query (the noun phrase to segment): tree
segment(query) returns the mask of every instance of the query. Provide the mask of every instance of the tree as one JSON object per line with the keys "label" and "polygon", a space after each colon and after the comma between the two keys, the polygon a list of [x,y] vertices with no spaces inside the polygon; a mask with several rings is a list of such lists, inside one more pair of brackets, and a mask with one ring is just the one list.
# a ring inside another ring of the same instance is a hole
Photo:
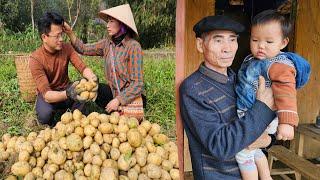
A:
{"label": "tree", "polygon": [[31,14],[32,27],[33,39],[34,37],[34,31],[35,27],[34,18],[34,0],[30,0]]}

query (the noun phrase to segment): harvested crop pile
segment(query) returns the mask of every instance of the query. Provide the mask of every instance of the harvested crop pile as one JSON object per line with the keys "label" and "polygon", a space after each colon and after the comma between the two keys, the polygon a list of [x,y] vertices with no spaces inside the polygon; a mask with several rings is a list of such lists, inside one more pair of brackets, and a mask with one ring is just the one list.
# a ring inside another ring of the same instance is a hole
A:
{"label": "harvested crop pile", "polygon": [[10,174],[6,179],[17,179],[22,176],[25,179],[79,179],[83,180],[88,179],[127,179],[131,180],[158,179],[179,179],[178,164],[178,155],[176,143],[170,141],[168,137],[161,133],[161,129],[159,125],[145,120],[139,125],[137,119],[121,116],[116,112],[109,115],[93,112],[86,117],[78,110],[71,112],[66,112],[61,116],[61,120],[53,129],[47,128],[37,133],[32,131],[27,137],[21,136],[11,136],[8,134],[3,135],[0,144],[0,161],[7,161],[10,156],[18,156],[17,160],[12,164]]}

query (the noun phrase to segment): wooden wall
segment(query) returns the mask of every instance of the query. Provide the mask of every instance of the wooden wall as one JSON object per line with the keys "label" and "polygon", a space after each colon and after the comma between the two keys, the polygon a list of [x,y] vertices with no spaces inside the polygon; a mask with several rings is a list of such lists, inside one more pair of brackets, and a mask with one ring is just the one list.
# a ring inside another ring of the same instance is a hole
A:
{"label": "wooden wall", "polygon": [[[201,55],[196,51],[195,40],[195,35],[192,29],[195,23],[204,17],[209,15],[213,15],[214,11],[214,0],[177,0],[176,19],[176,85],[175,83],[176,91],[176,119],[177,135],[179,151],[179,157],[180,177],[183,177],[184,170],[188,171],[191,170],[190,157],[188,153],[188,149],[187,142],[185,144],[186,139],[184,133],[180,115],[178,88],[179,88],[181,82],[189,75],[197,69],[202,59]],[[184,164],[183,159],[187,159]],[[186,154],[184,158],[184,153]]]}
{"label": "wooden wall", "polygon": [[[298,91],[298,107],[300,119],[300,123],[314,123],[317,115],[320,109],[320,10],[320,0],[298,0],[298,5],[296,21],[296,26],[295,47],[295,52],[296,52],[307,59],[311,65],[312,69],[311,77],[309,83],[302,89]],[[310,139],[306,139],[304,152],[306,153],[307,157],[313,157],[320,156],[320,143]]]}

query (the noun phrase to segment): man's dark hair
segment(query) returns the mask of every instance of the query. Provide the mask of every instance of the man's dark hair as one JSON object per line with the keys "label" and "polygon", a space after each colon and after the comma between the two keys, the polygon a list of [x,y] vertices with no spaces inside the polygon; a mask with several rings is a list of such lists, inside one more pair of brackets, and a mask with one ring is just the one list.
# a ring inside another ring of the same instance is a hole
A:
{"label": "man's dark hair", "polygon": [[285,17],[278,12],[274,10],[265,10],[256,15],[253,19],[251,23],[252,26],[260,25],[268,23],[274,21],[279,22],[280,24],[283,36],[283,38],[287,38],[290,35],[292,28],[291,22]]}
{"label": "man's dark hair", "polygon": [[47,12],[38,20],[37,25],[38,23],[38,30],[40,37],[43,34],[48,34],[50,32],[51,28],[51,24],[58,25],[63,25],[64,22],[64,18],[62,16],[55,12]]}

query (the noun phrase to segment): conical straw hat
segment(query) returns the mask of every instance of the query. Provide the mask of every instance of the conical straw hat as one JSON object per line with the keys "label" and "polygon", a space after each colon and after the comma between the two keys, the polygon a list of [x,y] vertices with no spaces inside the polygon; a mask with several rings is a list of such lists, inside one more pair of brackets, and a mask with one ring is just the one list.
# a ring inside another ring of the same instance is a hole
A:
{"label": "conical straw hat", "polygon": [[123,5],[117,6],[115,7],[100,11],[98,14],[100,18],[107,22],[107,16],[110,16],[120,21],[126,25],[130,28],[138,35],[138,32],[135,24],[133,15],[129,4],[125,4]]}

